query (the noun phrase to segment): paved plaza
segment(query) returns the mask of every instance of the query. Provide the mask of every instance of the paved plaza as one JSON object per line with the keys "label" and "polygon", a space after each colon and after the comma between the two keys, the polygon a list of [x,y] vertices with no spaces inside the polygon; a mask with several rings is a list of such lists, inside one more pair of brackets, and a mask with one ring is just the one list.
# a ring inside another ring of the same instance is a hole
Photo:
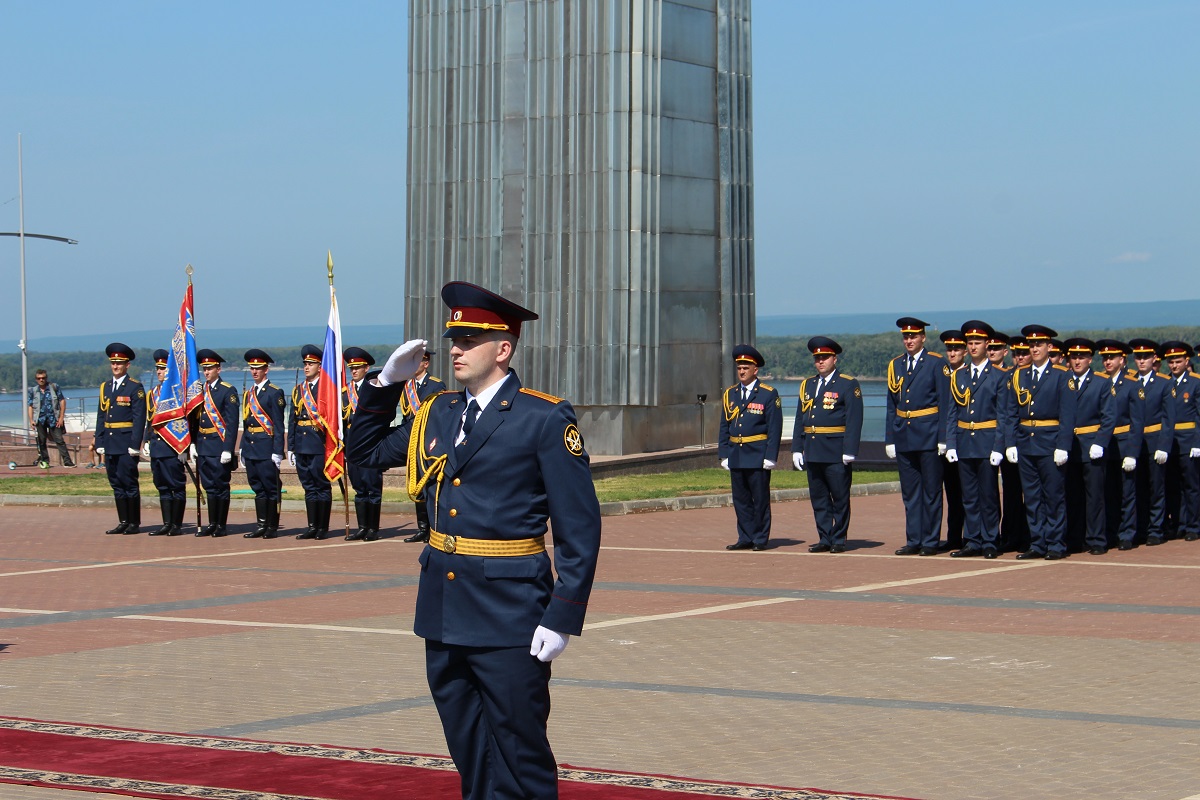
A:
{"label": "paved plaza", "polygon": [[[726,552],[735,537],[733,509],[715,508],[604,517],[603,549],[586,629],[555,664],[551,740],[560,763],[584,767],[940,800],[956,798],[1138,798],[1172,800],[1200,796],[1200,543],[1181,542],[1054,562],[893,556],[903,542],[901,498],[889,494],[854,498],[850,553],[810,555],[815,536],[808,502],[776,503],[772,550]],[[446,746],[424,680],[422,642],[410,633],[420,546],[400,542],[416,525],[412,516],[387,515],[387,538],[376,543],[242,539],[252,515],[234,511],[230,538],[104,536],[114,514],[108,504],[97,507],[0,507],[0,698],[5,715],[166,731],[443,754]],[[42,800],[67,796],[60,790],[0,786],[0,799]],[[284,511],[284,524],[297,529],[303,513]]]}

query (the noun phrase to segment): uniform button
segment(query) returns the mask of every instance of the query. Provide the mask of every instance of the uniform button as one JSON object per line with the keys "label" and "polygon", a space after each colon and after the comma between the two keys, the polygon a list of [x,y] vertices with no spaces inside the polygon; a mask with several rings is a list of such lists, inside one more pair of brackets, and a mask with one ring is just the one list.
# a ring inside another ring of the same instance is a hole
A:
{"label": "uniform button", "polygon": [[451,571],[447,573],[447,579],[451,581],[455,580],[455,573]]}
{"label": "uniform button", "polygon": [[461,479],[457,478],[456,478],[452,481],[452,485],[458,487],[461,483]]}
{"label": "uniform button", "polygon": [[452,517],[456,517],[458,512],[457,513],[457,509],[451,508],[449,514]]}

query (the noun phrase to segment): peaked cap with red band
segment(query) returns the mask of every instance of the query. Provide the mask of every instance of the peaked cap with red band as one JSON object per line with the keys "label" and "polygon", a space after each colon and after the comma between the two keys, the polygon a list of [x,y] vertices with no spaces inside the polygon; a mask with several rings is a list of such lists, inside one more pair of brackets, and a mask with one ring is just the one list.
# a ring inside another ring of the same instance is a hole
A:
{"label": "peaked cap with red band", "polygon": [[311,344],[307,344],[302,347],[301,351],[302,361],[305,363],[314,363],[321,364],[323,357],[323,352],[321,348]]}
{"label": "peaked cap with red band", "polygon": [[901,330],[902,334],[914,333],[923,334],[929,323],[914,317],[908,316],[897,319],[896,324]]}
{"label": "peaked cap with red band", "polygon": [[841,347],[837,342],[830,338],[822,336],[817,336],[810,339],[807,344],[807,347],[813,356],[824,355],[840,355],[842,351]]}
{"label": "peaked cap with red band", "polygon": [[1170,340],[1162,344],[1161,348],[1163,357],[1166,358],[1185,357],[1190,359],[1194,357],[1195,352],[1191,345],[1178,340]]}
{"label": "peaked cap with red band", "polygon": [[746,344],[739,344],[733,348],[733,356],[735,363],[746,363],[761,367],[765,365],[765,359],[757,349],[750,345]]}
{"label": "peaked cap with red band", "polygon": [[1095,342],[1089,339],[1081,337],[1068,338],[1063,344],[1067,355],[1086,355],[1090,356],[1095,353],[1097,346]]}
{"label": "peaked cap with red band", "polygon": [[1057,332],[1047,326],[1037,324],[1025,325],[1021,330],[1028,342],[1039,342],[1044,341],[1049,342],[1052,338],[1057,336]]}
{"label": "peaked cap with red band", "polygon": [[156,367],[167,367],[170,355],[168,351],[162,348],[154,350],[153,357]]}
{"label": "peaked cap with red band", "polygon": [[370,366],[375,364],[375,360],[371,354],[364,349],[359,347],[349,347],[343,353],[345,365],[352,368],[357,367]]}
{"label": "peaked cap with red band", "polygon": [[197,362],[200,367],[211,366],[216,366],[225,362],[225,359],[219,355],[215,350],[205,348],[196,352]]}
{"label": "peaked cap with red band", "polygon": [[258,348],[253,348],[248,350],[244,354],[244,359],[249,367],[256,368],[264,367],[270,364],[274,363],[273,358],[263,350]]}
{"label": "peaked cap with red band", "polygon": [[1156,356],[1160,353],[1158,343],[1150,339],[1144,338],[1136,338],[1130,340],[1129,344],[1135,357],[1140,356],[1145,357],[1153,355]]}
{"label": "peaked cap with red band", "polygon": [[1129,355],[1132,351],[1128,344],[1119,340],[1111,339],[1101,339],[1096,342],[1098,355],[1104,356]]}
{"label": "peaked cap with red band", "polygon": [[124,344],[117,342],[109,344],[105,350],[107,356],[110,362],[128,362],[135,360],[135,353],[133,349]]}
{"label": "peaked cap with red band", "polygon": [[970,320],[963,323],[961,330],[964,338],[978,338],[991,339],[996,333],[992,326],[985,322],[980,320]]}
{"label": "peaked cap with red band", "polygon": [[538,320],[537,314],[486,289],[467,282],[456,281],[445,284],[441,293],[442,300],[450,309],[450,317],[443,338],[469,337],[494,330],[507,332],[519,338],[522,322]]}

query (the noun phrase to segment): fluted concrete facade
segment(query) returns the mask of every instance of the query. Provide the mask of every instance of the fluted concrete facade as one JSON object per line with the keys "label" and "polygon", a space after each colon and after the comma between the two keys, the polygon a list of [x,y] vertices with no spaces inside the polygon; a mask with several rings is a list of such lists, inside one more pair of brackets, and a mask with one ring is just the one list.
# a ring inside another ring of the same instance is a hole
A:
{"label": "fluted concrete facade", "polygon": [[703,437],[713,442],[717,412],[712,403],[730,378],[731,345],[754,338],[750,0],[410,0],[409,132],[406,329],[409,336],[439,336],[446,316],[437,292],[447,280],[470,280],[524,303],[542,318],[525,326],[515,365],[526,385],[566,397],[576,406],[589,450],[595,454],[662,450],[701,442],[699,393],[711,397]]}

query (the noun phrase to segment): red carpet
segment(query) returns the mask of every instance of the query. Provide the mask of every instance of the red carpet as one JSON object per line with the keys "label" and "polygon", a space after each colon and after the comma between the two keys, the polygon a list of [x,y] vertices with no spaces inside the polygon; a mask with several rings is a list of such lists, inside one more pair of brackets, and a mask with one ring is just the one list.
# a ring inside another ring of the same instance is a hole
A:
{"label": "red carpet", "polygon": [[[151,798],[212,798],[218,800],[367,800],[403,798],[458,798],[458,776],[448,758],[381,751],[196,736],[0,717],[0,782]],[[777,800],[828,800],[869,797],[800,789],[724,784],[667,777],[596,771],[564,766],[560,769],[561,800],[695,800],[699,797],[754,798]]]}

